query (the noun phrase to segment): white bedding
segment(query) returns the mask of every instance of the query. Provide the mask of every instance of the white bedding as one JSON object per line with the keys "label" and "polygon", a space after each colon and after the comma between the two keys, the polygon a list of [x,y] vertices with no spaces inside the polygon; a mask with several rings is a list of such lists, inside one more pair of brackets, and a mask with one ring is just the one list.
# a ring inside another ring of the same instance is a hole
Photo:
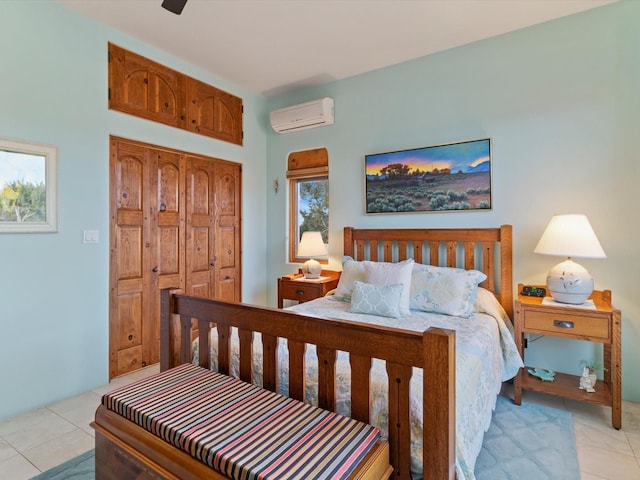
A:
{"label": "white bedding", "polygon": [[[456,466],[458,479],[474,480],[474,465],[481,448],[484,433],[489,427],[493,410],[502,382],[515,376],[522,363],[513,340],[511,323],[501,306],[490,292],[479,288],[475,306],[476,314],[469,318],[461,318],[412,310],[408,316],[397,319],[349,312],[350,303],[333,299],[329,296],[289,308],[297,313],[322,318],[334,318],[402,328],[421,332],[432,326],[456,330]],[[421,478],[422,438],[422,369],[414,369],[411,386],[412,478]],[[372,396],[371,423],[380,429],[384,438],[387,431],[386,406],[387,377],[383,362],[377,360],[373,363],[371,380]],[[349,416],[350,405],[348,388],[350,372],[347,354],[342,352],[338,357],[337,372],[337,412]],[[279,355],[282,360],[279,376],[281,393],[286,395],[288,391],[288,376],[286,343],[280,340]],[[307,348],[307,378],[317,378],[317,362],[315,358],[315,348]],[[317,400],[317,384],[309,382],[307,386],[307,401],[314,404]],[[212,334],[212,367],[217,369],[217,338]],[[232,349],[232,375],[237,376],[237,339]],[[255,361],[255,381],[261,385],[262,372],[259,361]],[[260,337],[256,334],[254,353],[259,358],[262,352]],[[193,343],[194,362],[197,362],[197,343]]]}

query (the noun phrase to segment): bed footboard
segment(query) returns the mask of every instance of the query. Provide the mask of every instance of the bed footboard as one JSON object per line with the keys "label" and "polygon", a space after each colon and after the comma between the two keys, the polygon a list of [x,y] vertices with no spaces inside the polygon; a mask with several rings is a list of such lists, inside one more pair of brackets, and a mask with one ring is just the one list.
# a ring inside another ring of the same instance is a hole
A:
{"label": "bed footboard", "polygon": [[240,380],[253,383],[253,332],[260,332],[262,339],[263,388],[278,392],[278,338],[287,339],[289,354],[289,396],[304,402],[305,382],[305,344],[316,345],[318,360],[318,406],[331,411],[336,411],[336,360],[338,351],[348,352],[351,366],[351,418],[370,423],[370,394],[369,375],[374,357],[385,361],[388,375],[389,409],[388,413],[390,462],[394,470],[392,479],[410,479],[410,382],[413,366],[424,369],[423,392],[423,470],[425,479],[438,480],[455,478],[455,332],[442,329],[430,329],[421,333],[360,323],[314,318],[283,310],[191,297],[163,290],[161,296],[161,371],[191,361],[191,326],[196,323],[199,334],[199,360],[201,367],[210,368],[209,330],[215,324],[218,334],[218,370],[225,375],[230,372],[231,330],[234,326],[238,330]]}

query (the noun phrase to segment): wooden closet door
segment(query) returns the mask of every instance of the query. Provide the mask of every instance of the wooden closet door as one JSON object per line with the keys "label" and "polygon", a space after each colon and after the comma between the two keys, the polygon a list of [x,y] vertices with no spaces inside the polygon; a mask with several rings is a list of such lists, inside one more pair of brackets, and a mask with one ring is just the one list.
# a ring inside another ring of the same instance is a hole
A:
{"label": "wooden closet door", "polygon": [[186,294],[211,298],[215,298],[214,271],[215,264],[214,243],[215,236],[214,175],[214,166],[213,162],[194,157],[187,157],[187,179],[186,194],[187,198],[186,219]]}
{"label": "wooden closet door", "polygon": [[155,149],[142,145],[117,139],[111,139],[111,241],[110,276],[111,289],[110,302],[110,378],[159,362],[159,289],[168,287],[183,288],[185,267],[184,260],[184,160],[179,154]]}
{"label": "wooden closet door", "polygon": [[240,190],[241,182],[241,170],[239,166],[222,163],[216,167],[215,183],[216,207],[215,242],[215,298],[222,300],[240,302],[241,282],[240,274],[241,204]]}
{"label": "wooden closet door", "polygon": [[241,170],[239,164],[185,153],[111,136],[110,151],[110,264],[109,371],[112,378],[159,361],[159,290],[165,288],[182,288],[187,294],[233,301],[241,300],[240,259],[240,207]]}
{"label": "wooden closet door", "polygon": [[184,185],[185,177],[184,158],[179,153],[152,149],[149,152],[149,188],[150,196],[147,210],[149,218],[150,279],[147,310],[148,314],[143,320],[143,364],[148,365],[159,362],[160,324],[159,290],[165,288],[184,288],[185,268],[184,252],[185,238],[184,215]]}
{"label": "wooden closet door", "polygon": [[145,171],[148,167],[145,148],[127,143],[111,140],[110,180],[111,189],[110,274],[110,378],[117,376],[140,367],[143,361],[142,344],[142,319],[149,302],[148,294],[150,289],[148,272],[150,260],[149,249],[143,246],[148,242],[148,220],[145,215]]}

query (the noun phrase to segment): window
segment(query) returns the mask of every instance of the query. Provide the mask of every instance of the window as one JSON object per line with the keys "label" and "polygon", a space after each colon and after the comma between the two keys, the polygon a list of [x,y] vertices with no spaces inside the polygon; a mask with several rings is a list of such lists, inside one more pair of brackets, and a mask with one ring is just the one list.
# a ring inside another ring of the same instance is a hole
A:
{"label": "window", "polygon": [[0,139],[0,233],[30,233],[57,232],[57,148],[52,146],[34,144],[4,139]]}
{"label": "window", "polygon": [[[320,231],[328,249],[329,213],[328,152],[325,148],[296,152],[289,154],[287,176],[289,183],[290,200],[289,235],[289,262],[303,263],[308,259],[297,256],[298,243],[304,231]],[[322,263],[328,263],[327,257],[315,258]]]}

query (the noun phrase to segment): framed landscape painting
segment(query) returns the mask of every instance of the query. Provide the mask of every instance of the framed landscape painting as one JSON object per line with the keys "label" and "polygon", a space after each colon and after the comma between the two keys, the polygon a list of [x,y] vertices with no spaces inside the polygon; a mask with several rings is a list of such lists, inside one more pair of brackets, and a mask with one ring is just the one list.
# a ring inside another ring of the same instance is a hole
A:
{"label": "framed landscape painting", "polygon": [[367,214],[389,213],[490,210],[492,206],[491,193],[491,139],[482,139],[383,153],[365,155],[365,190]]}

